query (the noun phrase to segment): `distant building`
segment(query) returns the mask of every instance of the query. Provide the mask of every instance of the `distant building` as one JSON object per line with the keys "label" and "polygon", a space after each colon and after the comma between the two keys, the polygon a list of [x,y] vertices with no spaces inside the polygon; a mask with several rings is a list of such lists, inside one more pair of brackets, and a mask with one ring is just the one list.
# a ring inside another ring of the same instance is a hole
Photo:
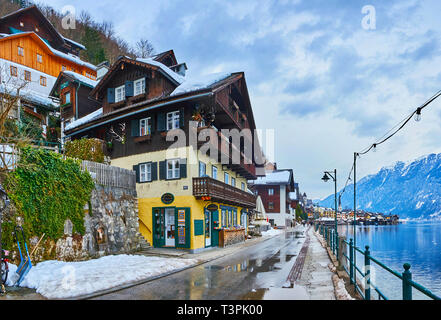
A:
{"label": "distant building", "polygon": [[289,193],[294,192],[294,178],[292,169],[284,169],[282,170],[278,170],[267,172],[265,177],[259,177],[257,180],[249,182],[251,188],[255,193],[261,197],[263,203],[270,222],[273,226],[284,227],[288,227],[292,226],[294,217],[291,207],[292,200]]}

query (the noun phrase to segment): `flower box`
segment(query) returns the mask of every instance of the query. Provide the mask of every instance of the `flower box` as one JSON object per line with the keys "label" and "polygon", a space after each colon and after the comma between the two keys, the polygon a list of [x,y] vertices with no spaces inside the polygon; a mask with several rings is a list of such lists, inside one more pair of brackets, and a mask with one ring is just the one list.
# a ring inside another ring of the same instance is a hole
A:
{"label": "flower box", "polygon": [[137,137],[134,138],[135,143],[140,143],[144,142],[149,141],[151,140],[151,136],[150,134],[148,135]]}

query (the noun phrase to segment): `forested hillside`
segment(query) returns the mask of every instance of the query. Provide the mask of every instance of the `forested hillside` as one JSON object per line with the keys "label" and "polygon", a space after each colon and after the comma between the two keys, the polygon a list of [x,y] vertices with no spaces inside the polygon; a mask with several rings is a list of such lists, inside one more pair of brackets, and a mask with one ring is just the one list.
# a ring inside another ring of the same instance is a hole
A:
{"label": "forested hillside", "polygon": [[[87,49],[81,53],[81,58],[96,65],[106,60],[113,63],[119,55],[144,57],[151,55],[154,51],[152,44],[146,39],[140,39],[133,47],[123,39],[122,39],[115,34],[114,26],[112,22],[108,21],[97,22],[90,14],[85,11],[77,12],[76,21],[76,30],[66,30],[62,28],[62,21],[63,15],[49,6],[35,3],[48,19],[63,36],[80,43],[84,45]],[[0,17],[24,7],[34,5],[33,1],[19,0],[0,0]]]}

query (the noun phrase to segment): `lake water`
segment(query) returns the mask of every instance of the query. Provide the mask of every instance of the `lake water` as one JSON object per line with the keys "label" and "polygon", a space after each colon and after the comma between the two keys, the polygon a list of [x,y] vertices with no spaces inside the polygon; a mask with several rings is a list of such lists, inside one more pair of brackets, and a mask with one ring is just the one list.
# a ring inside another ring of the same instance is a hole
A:
{"label": "lake water", "polygon": [[[441,222],[427,222],[421,223],[407,222],[398,225],[388,226],[356,226],[356,235],[357,247],[364,249],[366,245],[370,245],[371,256],[375,258],[392,269],[400,273],[404,272],[403,263],[411,263],[412,279],[430,290],[441,297]],[[372,263],[371,272],[372,283],[378,287],[389,299],[401,299],[402,295],[402,281],[381,268]],[[348,239],[353,238],[353,226],[339,226],[339,235],[345,235]],[[361,270],[364,263],[364,258],[362,254],[357,254],[357,264]],[[427,299],[415,289],[413,289],[413,299]],[[371,290],[371,295],[372,299],[378,299],[378,295]]]}

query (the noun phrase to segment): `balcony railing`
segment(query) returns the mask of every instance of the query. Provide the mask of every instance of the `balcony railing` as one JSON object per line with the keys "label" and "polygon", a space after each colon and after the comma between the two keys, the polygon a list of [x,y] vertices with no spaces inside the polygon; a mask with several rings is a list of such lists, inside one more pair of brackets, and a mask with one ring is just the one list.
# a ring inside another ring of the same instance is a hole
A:
{"label": "balcony railing", "polygon": [[242,206],[248,208],[254,208],[256,205],[256,197],[255,195],[226,184],[220,181],[213,179],[209,177],[202,177],[200,178],[193,178],[193,195],[198,198],[207,197],[211,200],[227,204]]}

